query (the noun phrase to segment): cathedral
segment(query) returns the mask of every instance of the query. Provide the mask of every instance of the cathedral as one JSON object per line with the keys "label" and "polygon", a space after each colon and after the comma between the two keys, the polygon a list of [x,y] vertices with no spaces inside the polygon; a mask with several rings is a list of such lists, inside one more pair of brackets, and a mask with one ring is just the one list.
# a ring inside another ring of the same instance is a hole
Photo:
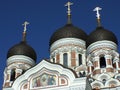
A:
{"label": "cathedral", "polygon": [[57,29],[52,35],[49,41],[50,57],[49,59],[45,59],[41,60],[42,61],[37,64],[36,63],[36,59],[37,55],[35,51],[31,46],[27,44],[26,35],[27,25],[29,24],[26,20],[24,23],[24,28],[22,40],[20,42],[9,49],[7,55],[7,61],[6,66],[4,71],[4,75],[3,90],[120,90],[120,63],[118,49],[118,41],[114,33],[109,30],[105,28],[101,25],[100,16],[100,10],[103,8],[97,7],[92,11],[96,11],[97,23],[97,27],[95,27],[95,30],[88,35],[81,29],[73,25],[72,21],[71,20],[71,8],[70,6],[74,3],[68,2],[67,2],[65,6],[67,7],[67,23],[63,26],[62,27]]}

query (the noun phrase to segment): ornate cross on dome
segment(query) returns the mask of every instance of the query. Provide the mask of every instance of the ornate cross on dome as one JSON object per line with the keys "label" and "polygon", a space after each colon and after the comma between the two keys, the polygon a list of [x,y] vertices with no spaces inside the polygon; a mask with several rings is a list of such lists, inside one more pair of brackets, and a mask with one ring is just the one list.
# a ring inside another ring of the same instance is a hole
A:
{"label": "ornate cross on dome", "polygon": [[30,22],[25,21],[22,25],[24,26],[24,32],[26,32],[27,28],[26,28],[29,23]]}
{"label": "ornate cross on dome", "polygon": [[26,28],[29,23],[30,22],[25,21],[22,25],[24,26],[23,36],[22,41],[26,41],[26,32],[27,28]]}
{"label": "ornate cross on dome", "polygon": [[71,10],[70,6],[74,4],[70,2],[68,2],[64,5],[68,7],[68,12],[67,10],[68,15],[71,15]]}
{"label": "ornate cross on dome", "polygon": [[103,9],[99,7],[97,7],[92,11],[96,11],[96,15],[98,23],[98,26],[101,26],[100,19],[100,15],[99,11]]}
{"label": "ornate cross on dome", "polygon": [[97,19],[100,19],[100,15],[99,11],[103,9],[99,7],[97,7],[92,11],[96,11],[96,15]]}

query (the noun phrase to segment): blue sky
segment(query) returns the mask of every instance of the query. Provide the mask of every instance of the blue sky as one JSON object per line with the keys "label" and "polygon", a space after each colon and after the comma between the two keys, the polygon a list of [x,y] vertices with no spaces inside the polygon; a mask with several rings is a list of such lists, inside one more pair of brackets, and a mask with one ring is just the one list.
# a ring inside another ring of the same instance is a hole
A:
{"label": "blue sky", "polygon": [[[0,70],[1,74],[0,81],[0,87],[2,87],[3,79],[3,72],[6,65],[6,60],[7,52],[11,46],[12,46],[20,42],[22,38],[23,27],[22,25],[24,21],[28,21],[30,23],[27,27],[27,40],[28,44],[32,46],[35,50],[37,54],[37,63],[39,63],[41,59],[45,58],[49,58],[49,40],[53,32],[54,32],[59,28],[65,25],[67,21],[67,16],[66,11],[67,13],[67,9],[64,5],[68,0],[1,0],[0,3],[0,43]],[[96,26],[97,26],[96,19],[96,12],[93,12],[93,9],[97,6],[101,7],[103,11],[100,11],[101,16],[101,20],[102,26],[107,29],[113,32],[114,32],[118,39],[118,40],[120,44],[120,25],[119,27],[120,21],[120,0],[69,0],[74,3],[75,4],[71,7],[72,11],[72,23],[76,26],[82,29],[88,34],[94,30],[95,30]]]}

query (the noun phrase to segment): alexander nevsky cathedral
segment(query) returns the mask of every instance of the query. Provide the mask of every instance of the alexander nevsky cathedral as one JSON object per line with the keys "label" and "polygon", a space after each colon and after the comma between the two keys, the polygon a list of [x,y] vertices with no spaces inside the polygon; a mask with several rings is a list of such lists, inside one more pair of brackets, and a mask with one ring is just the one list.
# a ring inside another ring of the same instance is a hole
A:
{"label": "alexander nevsky cathedral", "polygon": [[105,28],[101,25],[100,16],[100,10],[103,8],[97,7],[93,10],[96,12],[97,22],[97,27],[95,27],[95,30],[88,35],[81,29],[73,25],[71,21],[71,7],[70,7],[73,3],[69,2],[65,5],[67,8],[67,23],[63,26],[55,31],[49,40],[50,58],[45,60],[46,59],[40,60],[42,61],[37,64],[36,63],[36,58],[37,56],[35,51],[31,46],[27,44],[26,35],[26,26],[30,23],[26,22],[23,24],[24,28],[22,40],[20,42],[9,49],[7,55],[7,61],[6,66],[4,71],[4,75],[3,90],[120,90],[120,63],[118,49],[118,42],[116,37],[114,33]]}

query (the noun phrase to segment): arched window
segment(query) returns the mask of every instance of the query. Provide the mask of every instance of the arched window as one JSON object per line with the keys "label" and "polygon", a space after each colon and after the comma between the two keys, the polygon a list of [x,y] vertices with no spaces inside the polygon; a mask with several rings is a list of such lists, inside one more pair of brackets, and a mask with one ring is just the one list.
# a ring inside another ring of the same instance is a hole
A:
{"label": "arched window", "polygon": [[26,71],[27,70],[22,70],[22,74],[24,74]]}
{"label": "arched window", "polygon": [[82,55],[80,54],[78,54],[79,65],[83,64],[82,63]]}
{"label": "arched window", "polygon": [[10,81],[14,81],[15,79],[15,69],[12,69],[11,72],[11,76]]}
{"label": "arched window", "polygon": [[68,67],[68,55],[69,54],[65,53],[63,55],[63,65],[67,67]]}
{"label": "arched window", "polygon": [[106,61],[104,56],[101,56],[100,59],[100,68],[105,68],[106,66]]}
{"label": "arched window", "polygon": [[102,81],[105,86],[106,80],[107,79],[103,79]]}
{"label": "arched window", "polygon": [[55,63],[55,58],[53,58],[53,63]]}
{"label": "arched window", "polygon": [[113,64],[114,60],[114,57],[112,55],[112,62],[111,60],[113,66],[114,62]]}

